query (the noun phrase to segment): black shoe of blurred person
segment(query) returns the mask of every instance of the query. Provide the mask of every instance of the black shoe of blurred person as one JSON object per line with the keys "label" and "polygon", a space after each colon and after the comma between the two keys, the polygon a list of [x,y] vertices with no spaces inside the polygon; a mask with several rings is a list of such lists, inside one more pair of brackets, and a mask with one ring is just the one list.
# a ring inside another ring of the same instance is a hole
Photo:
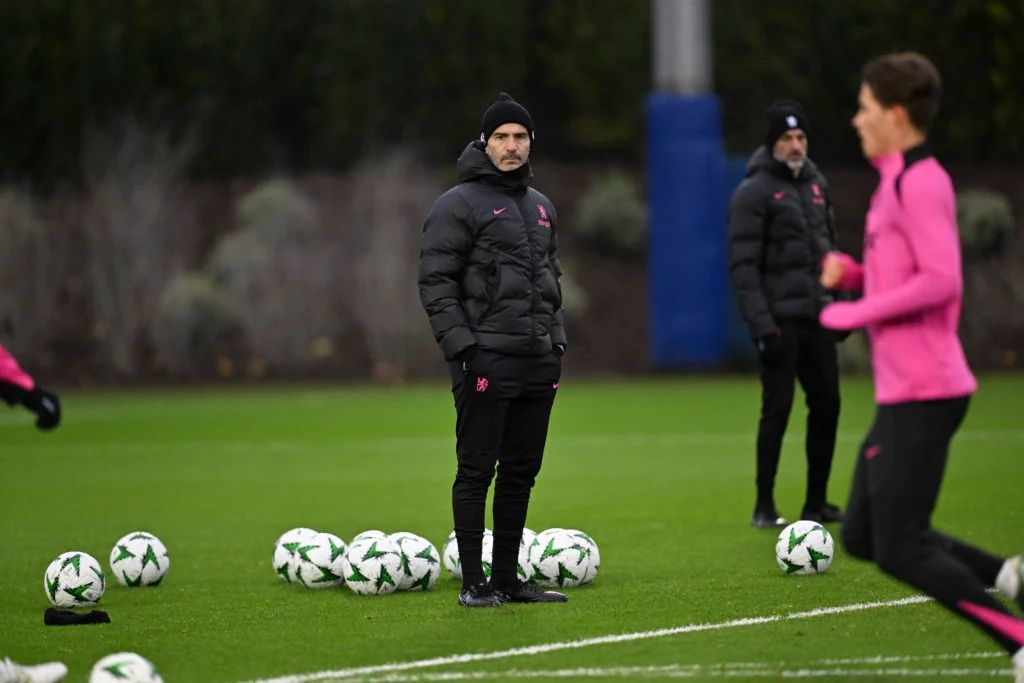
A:
{"label": "black shoe of blurred person", "polygon": [[755,509],[751,522],[751,525],[757,528],[762,528],[769,529],[785,527],[789,522],[774,509],[766,510]]}
{"label": "black shoe of blurred person", "polygon": [[59,425],[61,418],[60,402],[57,395],[37,385],[32,391],[28,392],[21,402],[27,407],[37,414],[36,425],[40,430],[51,430]]}
{"label": "black shoe of blurred person", "polygon": [[501,603],[488,583],[482,582],[463,588],[459,596],[459,601],[462,606],[471,607],[498,607]]}
{"label": "black shoe of blurred person", "polygon": [[560,592],[543,590],[534,584],[529,582],[518,581],[510,586],[495,587],[494,591],[497,598],[501,603],[511,602],[520,603],[561,602],[566,602],[568,599],[566,595]]}
{"label": "black shoe of blurred person", "polygon": [[55,428],[60,422],[61,416],[60,403],[57,395],[43,388],[37,384],[31,391],[9,382],[0,382],[0,398],[10,405],[22,404],[37,415],[36,426],[42,430],[49,430]]}
{"label": "black shoe of blurred person", "polygon": [[837,505],[826,503],[820,510],[813,510],[805,507],[801,514],[801,519],[821,523],[843,522],[845,516]]}

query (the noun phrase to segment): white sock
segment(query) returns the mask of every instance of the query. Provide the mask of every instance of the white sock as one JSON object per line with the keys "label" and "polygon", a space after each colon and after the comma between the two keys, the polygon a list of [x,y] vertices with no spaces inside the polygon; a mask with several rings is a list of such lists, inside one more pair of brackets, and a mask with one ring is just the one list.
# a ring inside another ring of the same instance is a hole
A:
{"label": "white sock", "polygon": [[1000,592],[1012,599],[1016,599],[1020,588],[1020,574],[1019,567],[1021,560],[1021,555],[1008,559],[1004,562],[997,576],[995,583],[995,588]]}

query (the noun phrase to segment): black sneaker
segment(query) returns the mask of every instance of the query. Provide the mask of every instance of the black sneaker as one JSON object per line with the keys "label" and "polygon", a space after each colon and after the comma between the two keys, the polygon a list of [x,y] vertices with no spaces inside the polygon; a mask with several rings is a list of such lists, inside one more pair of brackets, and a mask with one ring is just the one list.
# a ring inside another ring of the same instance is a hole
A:
{"label": "black sneaker", "polygon": [[468,607],[494,607],[498,606],[502,603],[495,594],[490,585],[485,582],[481,582],[462,589],[459,596],[459,601],[461,605]]}
{"label": "black sneaker", "polygon": [[826,502],[820,510],[811,510],[805,507],[801,514],[801,519],[821,523],[843,522],[844,515],[838,506]]}
{"label": "black sneaker", "polygon": [[500,603],[510,602],[523,603],[554,602],[566,602],[569,598],[564,594],[559,592],[542,590],[533,583],[520,581],[511,587],[503,589],[496,589],[494,593]]}
{"label": "black sneaker", "polygon": [[764,528],[768,529],[785,527],[789,522],[774,509],[772,510],[755,510],[751,522],[752,526],[759,528]]}

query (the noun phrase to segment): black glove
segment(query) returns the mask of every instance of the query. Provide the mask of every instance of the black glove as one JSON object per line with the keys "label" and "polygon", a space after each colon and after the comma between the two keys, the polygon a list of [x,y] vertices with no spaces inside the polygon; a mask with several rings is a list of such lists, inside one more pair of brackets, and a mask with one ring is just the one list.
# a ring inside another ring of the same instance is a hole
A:
{"label": "black glove", "polygon": [[553,352],[556,356],[561,357],[564,355],[566,349],[566,345],[561,343],[557,343],[553,345]]}
{"label": "black glove", "polygon": [[770,334],[759,337],[757,341],[757,348],[764,359],[775,359],[782,355],[783,351],[783,344],[781,331],[777,331],[773,334]]}
{"label": "black glove", "polygon": [[42,430],[50,430],[59,425],[61,418],[61,412],[59,399],[57,395],[37,385],[34,389],[25,393],[22,404],[37,414],[36,427]]}

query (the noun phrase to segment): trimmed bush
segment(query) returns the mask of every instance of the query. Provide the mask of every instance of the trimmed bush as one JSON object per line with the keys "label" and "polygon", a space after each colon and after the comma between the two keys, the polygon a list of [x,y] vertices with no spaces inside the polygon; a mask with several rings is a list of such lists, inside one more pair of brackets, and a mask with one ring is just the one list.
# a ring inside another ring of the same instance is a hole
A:
{"label": "trimmed bush", "polygon": [[576,231],[586,239],[589,244],[602,253],[611,256],[638,256],[645,252],[647,235],[647,207],[639,192],[637,185],[629,176],[619,172],[611,172],[597,178],[581,200],[575,222]]}
{"label": "trimmed bush", "polygon": [[312,202],[288,180],[276,179],[262,183],[238,201],[236,218],[239,229],[253,233],[261,242],[270,247],[306,242],[315,237],[318,225],[317,211]]}
{"label": "trimmed bush", "polygon": [[1007,197],[999,193],[987,190],[968,190],[958,194],[957,205],[957,218],[963,251],[964,255],[973,258],[985,258],[1001,253],[1014,232],[1015,222],[1011,204]]}
{"label": "trimmed bush", "polygon": [[321,338],[334,339],[343,332],[346,324],[333,293],[338,277],[334,270],[339,261],[336,248],[321,229],[319,214],[308,197],[288,181],[274,180],[258,186],[238,201],[236,208],[238,229],[222,237],[215,247],[207,263],[207,272],[237,306],[236,310],[245,332],[246,344],[253,355],[250,374],[304,369],[324,360],[324,355],[313,351],[314,343]]}
{"label": "trimmed bush", "polygon": [[233,309],[230,299],[209,276],[194,272],[179,275],[170,281],[162,293],[151,331],[151,341],[161,364],[173,374],[180,375],[209,370],[216,357],[240,332],[240,319]]}

